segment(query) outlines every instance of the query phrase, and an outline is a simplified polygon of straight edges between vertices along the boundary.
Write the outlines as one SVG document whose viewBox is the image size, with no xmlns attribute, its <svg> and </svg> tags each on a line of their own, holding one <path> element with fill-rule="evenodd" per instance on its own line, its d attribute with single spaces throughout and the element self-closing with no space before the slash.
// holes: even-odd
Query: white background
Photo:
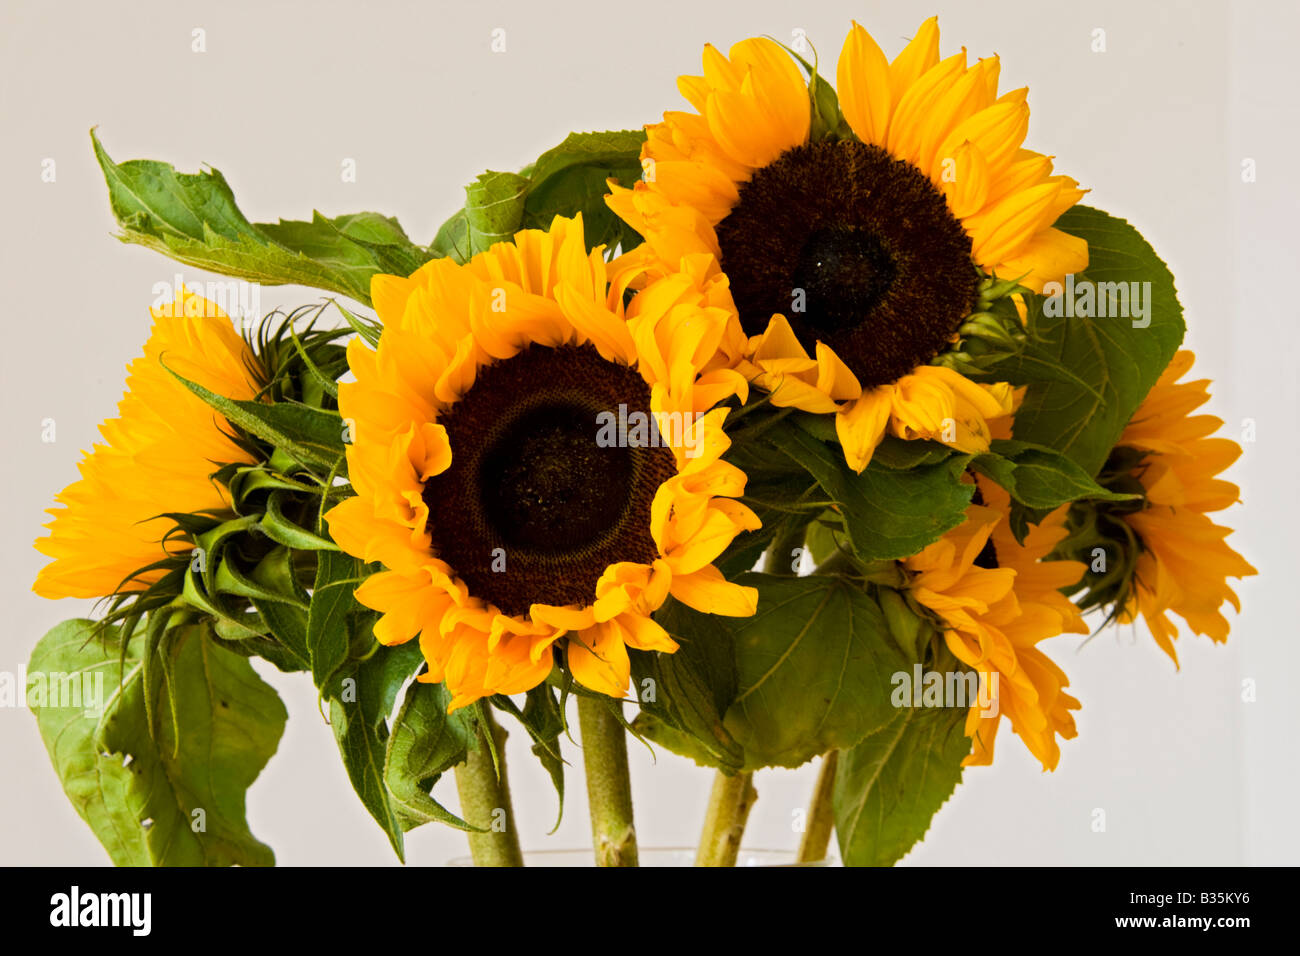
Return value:
<svg viewBox="0 0 1300 956">
<path fill-rule="evenodd" d="M 830 73 L 851 18 L 863 22 L 892 56 L 928 14 L 939 12 L 944 56 L 966 45 L 972 57 L 1001 54 L 1003 89 L 1029 85 L 1033 114 L 1028 142 L 1093 191 L 1084 201 L 1134 221 L 1174 269 L 1201 375 L 1215 379 L 1213 408 L 1234 438 L 1251 418 L 1258 435 L 1232 473 L 1245 503 L 1227 514 L 1235 544 L 1263 573 L 1239 587 L 1245 606 L 1226 647 L 1189 635 L 1179 641 L 1180 673 L 1141 629 L 1109 630 L 1083 647 L 1074 636 L 1050 644 L 1084 705 L 1056 772 L 1046 775 L 1004 727 L 994 767 L 973 769 L 907 864 L 1256 864 L 1297 862 L 1300 822 L 1295 810 L 1298 647 L 1296 619 L 1296 325 L 1298 108 L 1294 41 L 1300 22 L 1295 3 L 951 2 L 768 3 L 539 4 L 535 3 L 5 3 L 0 20 L 0 175 L 4 337 L 0 350 L 3 421 L 0 670 L 19 672 L 37 638 L 59 620 L 87 613 L 88 601 L 44 602 L 28 590 L 44 558 L 31 549 L 54 493 L 76 478 L 75 463 L 120 398 L 124 369 L 147 337 L 152 288 L 179 270 L 153 252 L 116 243 L 105 191 L 86 132 L 94 124 L 114 159 L 162 158 L 189 172 L 204 162 L 223 170 L 252 221 L 374 210 L 399 217 L 413 239 L 425 242 L 463 198 L 462 187 L 484 168 L 516 169 L 575 129 L 632 128 L 682 106 L 674 77 L 699 70 L 701 45 L 805 29 Z M 278 753 L 248 795 L 250 825 L 286 865 L 395 863 L 384 837 L 352 794 L 308 679 L 261 668 L 284 697 L 291 716 Z M 96 864 L 108 858 L 62 794 L 29 711 L 0 708 L 0 863 Z M 642 845 L 692 845 L 702 819 L 710 774 L 679 758 L 631 746 Z M 555 797 L 516 733 L 510 752 L 515 799 L 526 849 L 580 847 L 589 839 L 581 774 L 572 772 L 564 824 L 550 837 Z M 747 846 L 793 848 L 792 818 L 811 790 L 815 769 L 761 772 Z M 466 851 L 461 834 L 429 824 L 408 837 L 409 862 L 436 866 Z M 307 289 L 266 288 L 262 308 L 315 301 Z M 490 52 L 491 31 L 505 28 L 507 52 Z M 56 419 L 57 442 L 40 441 L 44 418 Z M 1243 158 L 1256 160 L 1257 182 L 1242 183 Z M 191 52 L 193 29 L 206 30 L 206 53 Z M 356 183 L 341 182 L 341 163 L 356 160 Z M 55 183 L 40 180 L 45 158 L 57 162 Z M 1258 701 L 1242 702 L 1244 679 L 1256 681 Z M 1106 832 L 1093 832 L 1094 808 L 1106 811 Z M 1091 51 L 1096 28 L 1105 30 L 1106 52 Z M 456 806 L 450 779 L 437 794 Z"/>
</svg>

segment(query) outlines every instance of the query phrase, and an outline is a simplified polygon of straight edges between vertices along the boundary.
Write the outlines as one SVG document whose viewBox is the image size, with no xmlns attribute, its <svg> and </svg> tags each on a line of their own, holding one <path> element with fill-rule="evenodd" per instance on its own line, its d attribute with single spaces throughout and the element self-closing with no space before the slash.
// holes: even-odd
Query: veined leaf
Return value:
<svg viewBox="0 0 1300 956">
<path fill-rule="evenodd" d="M 903 857 L 926 833 L 933 817 L 954 790 L 962 775 L 961 762 L 970 751 L 972 741 L 962 732 L 967 711 L 963 708 L 931 708 L 909 707 L 896 710 L 894 720 L 850 749 L 840 753 L 833 796 L 836 832 L 842 859 L 849 866 L 890 866 Z"/>
<path fill-rule="evenodd" d="M 1013 499 L 1032 509 L 1052 509 L 1066 502 L 1082 499 L 1125 500 L 1133 496 L 1108 491 L 1097 484 L 1080 465 L 1053 449 L 1016 440 L 993 440 L 988 453 L 977 455 L 971 460 L 971 467 L 990 478 L 1007 491 Z"/>
<path fill-rule="evenodd" d="M 894 644 L 878 604 L 862 589 L 836 576 L 783 577 L 760 574 L 741 575 L 738 582 L 759 588 L 759 606 L 753 618 L 739 619 L 732 625 L 737 675 L 737 694 L 726 712 L 725 727 L 744 748 L 747 769 L 769 766 L 796 767 L 827 751 L 848 748 L 890 722 L 897 714 L 890 700 L 892 675 L 909 668 L 900 650 Z"/>
<path fill-rule="evenodd" d="M 353 622 L 358 606 L 354 597 L 355 589 L 362 579 L 362 565 L 356 558 L 341 552 L 322 551 L 317 554 L 317 571 L 308 614 L 306 639 L 312 665 L 313 680 L 323 693 L 334 694 L 339 691 L 330 684 L 331 679 L 348 659 L 351 643 Z"/>
<path fill-rule="evenodd" d="M 1103 294 L 1103 283 L 1137 284 L 1149 311 L 1145 318 L 1112 315 L 1116 304 L 1106 289 L 1107 310 L 1113 317 L 1099 318 L 1063 315 L 1049 315 L 1044 296 L 1030 296 L 1027 323 L 1031 339 L 1025 353 L 993 366 L 990 372 L 1004 380 L 1029 386 L 1015 418 L 1013 434 L 1016 439 L 1052 448 L 1076 461 L 1089 475 L 1096 475 L 1133 413 L 1172 358 L 1184 338 L 1185 325 L 1171 272 L 1147 242 L 1128 222 L 1087 206 L 1076 206 L 1059 217 L 1055 227 L 1089 242 L 1089 267 L 1074 280 L 1077 288 L 1088 282 L 1099 299 Z M 1069 371 L 1069 377 L 1050 373 L 1050 365 Z"/>
<path fill-rule="evenodd" d="M 509 240 L 523 227 L 525 197 L 528 187 L 528 180 L 514 173 L 487 171 L 466 189 L 467 197 L 465 208 L 468 241 L 471 255 L 484 251 L 496 243 Z"/>
<path fill-rule="evenodd" d="M 637 653 L 631 654 L 633 682 L 643 712 L 651 715 L 665 725 L 696 740 L 715 765 L 732 772 L 739 770 L 743 763 L 743 752 L 724 725 L 724 715 L 736 692 L 736 668 L 730 631 L 722 619 L 695 611 L 670 598 L 655 614 L 655 619 L 681 645 L 674 654 Z"/>
<path fill-rule="evenodd" d="M 156 740 L 150 733 L 139 638 L 123 654 L 116 628 L 105 628 L 100 638 L 92 638 L 92 621 L 74 620 L 58 625 L 36 645 L 28 674 L 69 675 L 103 691 L 101 713 L 88 712 L 84 698 L 71 706 L 64 700 L 32 701 L 40 730 L 70 800 L 118 865 L 271 865 L 274 853 L 251 834 L 245 818 L 245 793 L 276 750 L 287 715 L 276 693 L 257 676 L 247 660 L 207 639 L 200 628 L 188 625 L 165 646 L 171 658 L 163 672 L 153 672 Z"/>
<path fill-rule="evenodd" d="M 340 293 L 370 306 L 370 278 L 380 272 L 407 275 L 432 256 L 410 241 L 395 220 L 369 211 L 330 219 L 314 212 L 312 222 L 250 223 L 235 203 L 233 192 L 220 172 L 212 169 L 193 174 L 179 173 L 169 164 L 144 159 L 114 164 L 92 130 L 93 147 L 108 186 L 110 203 L 124 242 L 144 245 L 187 265 L 264 284 L 299 284 Z"/>
<path fill-rule="evenodd" d="M 423 660 L 415 640 L 393 648 L 380 648 L 366 660 L 350 662 L 336 676 L 338 693 L 330 698 L 330 720 L 349 779 L 366 809 L 385 831 L 399 859 L 404 859 L 404 819 L 394 804 L 385 781 L 384 770 L 389 734 L 388 719 L 392 712 L 398 691 Z"/>
<path fill-rule="evenodd" d="M 640 152 L 645 139 L 643 130 L 572 133 L 560 144 L 539 157 L 531 172 L 525 204 L 524 227 L 548 229 L 554 216 L 572 217 L 579 213 L 583 216 L 586 243 L 589 249 L 602 244 L 611 249 L 620 244 L 627 248 L 640 243 L 640 237 L 617 218 L 604 202 L 608 179 L 614 179 L 626 188 L 632 186 L 642 175 Z"/>
<path fill-rule="evenodd" d="M 900 559 L 915 554 L 962 522 L 974 487 L 960 480 L 969 456 L 956 455 L 901 471 L 873 461 L 860 475 L 846 465 L 841 448 L 824 443 L 800 427 L 781 422 L 766 431 L 760 436 L 806 469 L 827 494 L 844 520 L 845 530 L 857 556 L 863 560 Z"/>
<path fill-rule="evenodd" d="M 465 830 L 475 829 L 462 819 L 444 808 L 431 797 L 431 790 L 443 773 L 465 759 L 468 750 L 477 744 L 475 729 L 466 719 L 464 710 L 451 714 L 446 713 L 451 697 L 442 685 L 414 681 L 408 687 L 401 707 L 393 722 L 391 734 L 388 740 L 384 765 L 384 779 L 403 829 L 408 831 L 426 822 L 437 821 Z"/>
</svg>

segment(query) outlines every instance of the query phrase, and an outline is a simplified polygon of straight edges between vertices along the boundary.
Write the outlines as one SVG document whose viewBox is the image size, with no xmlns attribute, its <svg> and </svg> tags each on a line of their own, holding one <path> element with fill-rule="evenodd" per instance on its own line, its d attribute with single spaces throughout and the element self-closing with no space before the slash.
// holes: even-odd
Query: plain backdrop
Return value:
<svg viewBox="0 0 1300 956">
<path fill-rule="evenodd" d="M 1239 587 L 1244 606 L 1226 646 L 1185 634 L 1177 672 L 1140 626 L 1109 630 L 1084 645 L 1073 635 L 1049 644 L 1082 702 L 1078 738 L 1063 745 L 1059 770 L 1045 774 L 1005 727 L 992 768 L 973 768 L 906 864 L 1294 864 L 1300 836 L 1295 807 L 1298 649 L 1296 630 L 1296 315 L 1297 131 L 1296 4 L 1288 2 L 827 2 L 487 3 L 297 2 L 48 3 L 6 0 L 0 18 L 0 267 L 5 315 L 0 372 L 3 418 L 0 670 L 20 672 L 36 639 L 59 620 L 87 613 L 88 602 L 39 600 L 29 589 L 43 558 L 31 548 L 55 492 L 76 478 L 76 461 L 120 399 L 124 367 L 146 339 L 154 283 L 206 278 L 140 247 L 119 245 L 87 132 L 94 125 L 114 159 L 161 158 L 189 172 L 206 163 L 223 171 L 251 221 L 374 210 L 399 217 L 412 238 L 425 242 L 463 199 L 462 187 L 485 168 L 517 169 L 574 130 L 636 127 L 682 105 L 674 77 L 699 70 L 701 48 L 764 33 L 789 42 L 802 29 L 831 68 L 852 18 L 866 25 L 893 56 L 925 17 L 939 12 L 943 53 L 1001 54 L 1003 90 L 1028 84 L 1033 112 L 1028 142 L 1092 190 L 1085 201 L 1134 221 L 1175 271 L 1200 375 L 1215 380 L 1212 408 L 1233 438 L 1255 430 L 1231 476 L 1245 502 L 1228 513 L 1234 543 L 1263 573 Z M 291 716 L 278 752 L 248 795 L 250 826 L 288 865 L 396 863 L 384 837 L 352 793 L 308 679 L 260 668 L 283 695 Z M 0 863 L 97 865 L 108 858 L 62 794 L 29 711 L 0 708 Z M 642 845 L 691 845 L 697 837 L 711 778 L 685 759 L 631 745 Z M 518 733 L 510 746 L 515 800 L 526 849 L 581 847 L 590 839 L 581 775 L 572 773 L 563 824 L 549 837 L 557 802 Z M 794 847 L 793 823 L 816 775 L 814 767 L 760 773 L 747 847 Z M 408 837 L 411 865 L 438 865 L 466 851 L 461 834 L 429 824 Z M 310 289 L 264 288 L 262 309 L 316 301 Z M 42 420 L 57 422 L 56 442 L 42 442 Z M 491 51 L 495 29 L 505 30 L 505 52 Z M 1106 832 L 1093 830 L 1094 810 L 1105 810 Z M 1255 182 L 1242 181 L 1244 160 L 1254 160 Z M 1243 681 L 1255 681 L 1256 700 L 1243 700 Z M 355 183 L 341 177 L 345 161 L 355 162 Z M 438 793 L 455 808 L 450 779 Z M 52 159 L 56 181 L 41 180 Z"/>
</svg>

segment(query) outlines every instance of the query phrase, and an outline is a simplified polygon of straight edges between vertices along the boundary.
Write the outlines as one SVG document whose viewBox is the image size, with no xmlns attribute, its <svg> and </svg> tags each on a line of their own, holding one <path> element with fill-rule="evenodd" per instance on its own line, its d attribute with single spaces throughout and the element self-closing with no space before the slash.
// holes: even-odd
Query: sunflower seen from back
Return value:
<svg viewBox="0 0 1300 956">
<path fill-rule="evenodd" d="M 713 305 L 703 276 L 675 275 L 641 292 L 624 315 L 622 287 L 608 287 L 602 249 L 585 250 L 582 219 L 556 218 L 549 231 L 527 230 L 461 264 L 435 259 L 408 277 L 375 276 L 371 293 L 384 329 L 375 350 L 354 339 L 347 354 L 356 381 L 340 385 L 340 410 L 354 431 L 346 456 L 355 494 L 327 514 L 331 535 L 346 552 L 384 566 L 356 590 L 359 602 L 381 613 L 374 635 L 390 646 L 417 636 L 429 669 L 420 680 L 446 683 L 455 710 L 487 695 L 521 693 L 546 680 L 558 658 L 584 687 L 622 697 L 631 674 L 628 650 L 673 652 L 677 644 L 650 616 L 670 595 L 700 611 L 741 616 L 755 612 L 756 591 L 727 582 L 711 563 L 741 530 L 758 527 L 754 514 L 738 501 L 746 475 L 719 458 L 728 446 L 717 401 L 744 391 L 745 381 L 729 369 L 706 369 L 733 315 Z"/>
<path fill-rule="evenodd" d="M 815 122 L 808 83 L 793 58 L 771 39 L 749 39 L 733 45 L 728 56 L 706 45 L 703 76 L 681 76 L 677 85 L 695 111 L 666 112 L 663 122 L 649 126 L 642 155 L 646 179 L 629 190 L 611 184 L 610 207 L 646 240 L 617 263 L 640 281 L 677 270 L 682 255 L 710 253 L 726 276 L 747 338 L 725 340 L 726 355 L 749 380 L 771 392 L 774 404 L 834 415 L 848 465 L 862 471 L 886 431 L 904 438 L 931 438 L 972 453 L 988 449 L 987 420 L 1009 412 L 1009 387 L 974 383 L 952 369 L 932 362 L 956 343 L 964 321 L 973 314 L 984 278 L 1016 279 L 1032 290 L 1087 266 L 1087 243 L 1052 226 L 1083 194 L 1073 179 L 1053 174 L 1051 158 L 1022 148 L 1030 115 L 1025 88 L 998 95 L 999 63 L 995 56 L 969 65 L 965 51 L 940 60 L 937 20 L 932 17 L 891 63 L 864 28 L 854 24 L 842 49 L 836 79 L 844 124 Z"/>
<path fill-rule="evenodd" d="M 175 523 L 165 514 L 229 511 L 229 493 L 210 477 L 226 463 L 252 463 L 250 451 L 234 440 L 229 423 L 170 373 L 175 373 L 229 399 L 255 399 L 263 373 L 257 358 L 220 307 L 184 289 L 179 300 L 152 308 L 154 324 L 142 356 L 127 366 L 126 393 L 118 407 L 118 416 L 100 425 L 103 443 L 95 445 L 78 466 L 82 477 L 57 495 L 49 535 L 34 542 L 37 550 L 53 559 L 39 574 L 32 590 L 45 598 L 94 598 L 143 591 L 168 573 L 161 565 L 194 546 L 187 539 L 171 536 Z"/>
<path fill-rule="evenodd" d="M 1239 599 L 1227 579 L 1252 576 L 1258 571 L 1226 542 L 1232 530 L 1216 523 L 1209 514 L 1228 508 L 1239 500 L 1238 486 L 1217 476 L 1239 458 L 1242 446 L 1216 434 L 1224 420 L 1209 414 L 1193 414 L 1209 400 L 1209 380 L 1178 381 L 1190 372 L 1195 358 L 1190 350 L 1179 350 L 1130 420 L 1098 478 L 1109 489 L 1134 494 L 1133 502 L 1078 502 L 1071 513 L 1072 535 L 1062 549 L 1092 564 L 1080 602 L 1086 609 L 1109 606 L 1119 621 L 1126 624 L 1142 616 L 1158 646 L 1177 664 L 1175 645 L 1179 629 L 1169 615 L 1179 615 L 1194 633 L 1208 636 L 1215 642 L 1226 641 L 1230 627 L 1221 610 L 1226 603 L 1240 611 Z M 1098 563 L 1099 556 L 1109 556 L 1108 564 Z"/>
</svg>

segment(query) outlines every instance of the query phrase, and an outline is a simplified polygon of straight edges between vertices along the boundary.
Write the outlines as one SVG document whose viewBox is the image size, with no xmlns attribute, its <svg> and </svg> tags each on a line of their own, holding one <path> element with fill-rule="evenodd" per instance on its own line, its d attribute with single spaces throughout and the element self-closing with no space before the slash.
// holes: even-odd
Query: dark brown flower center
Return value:
<svg viewBox="0 0 1300 956">
<path fill-rule="evenodd" d="M 741 187 L 738 203 L 717 228 L 723 263 L 745 330 L 752 335 L 763 331 L 773 313 L 783 314 L 810 355 L 819 340 L 829 345 L 868 388 L 895 381 L 947 348 L 977 297 L 979 275 L 971 260 L 972 242 L 937 188 L 912 164 L 891 158 L 883 148 L 854 141 L 816 142 L 788 150 Z"/>
<path fill-rule="evenodd" d="M 609 441 L 608 416 L 650 415 L 650 390 L 636 370 L 604 360 L 589 346 L 552 348 L 536 346 L 480 369 L 473 387 L 438 420 L 447 429 L 453 456 L 449 470 L 426 481 L 423 491 L 433 549 L 467 585 L 471 594 L 512 615 L 526 614 L 533 603 L 588 606 L 593 602 L 598 578 L 610 564 L 622 561 L 649 563 L 658 555 L 650 530 L 650 509 L 656 489 L 677 470 L 671 449 L 661 446 Z"/>
</svg>

